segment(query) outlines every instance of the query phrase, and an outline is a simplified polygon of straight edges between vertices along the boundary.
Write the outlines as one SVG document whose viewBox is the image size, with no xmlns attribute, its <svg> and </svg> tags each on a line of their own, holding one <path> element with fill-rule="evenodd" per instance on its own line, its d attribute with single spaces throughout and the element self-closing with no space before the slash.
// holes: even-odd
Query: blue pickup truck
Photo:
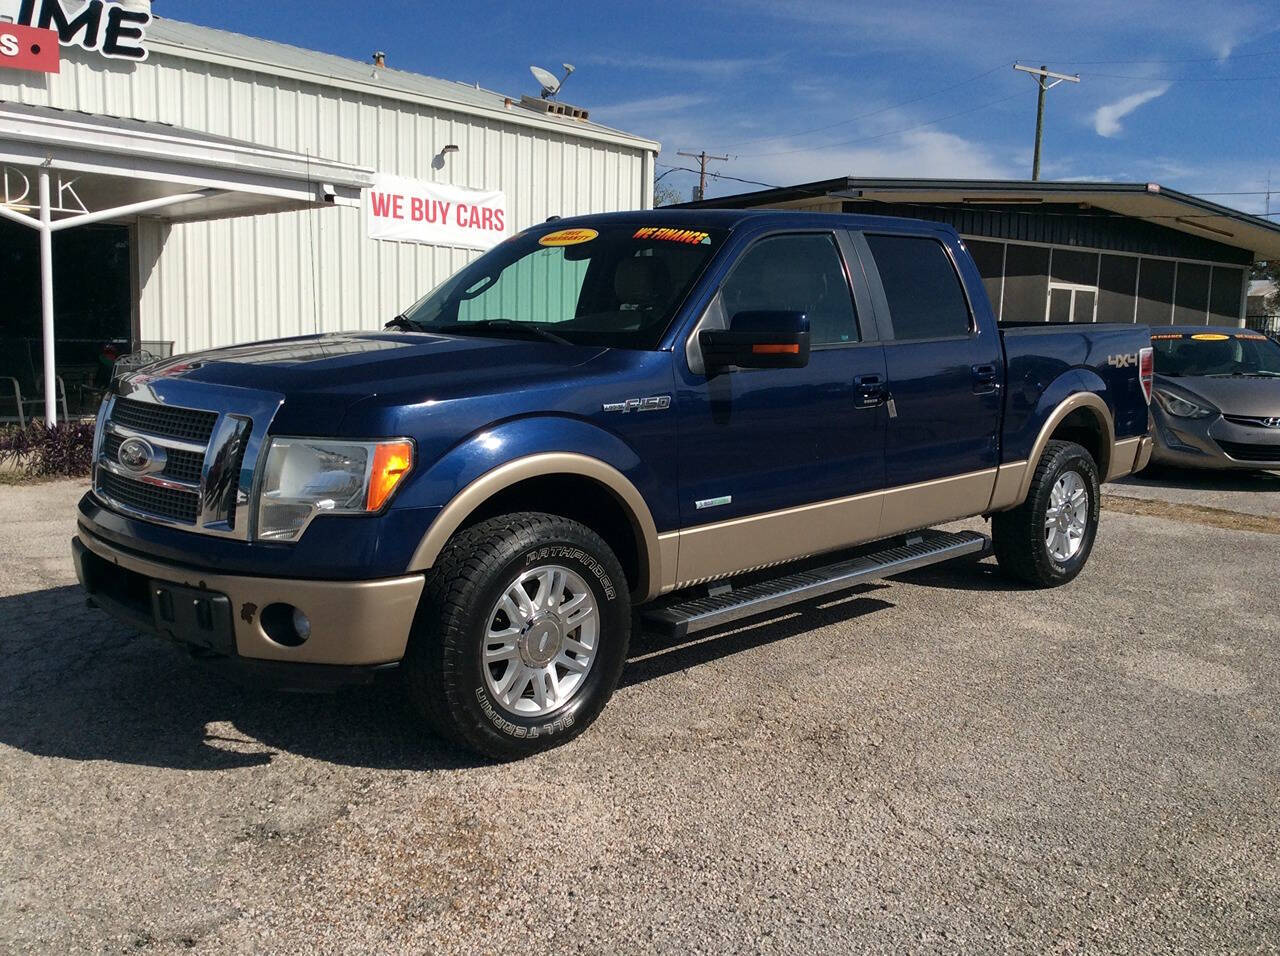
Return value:
<svg viewBox="0 0 1280 956">
<path fill-rule="evenodd" d="M 1148 329 L 1140 326 L 998 326 L 975 265 L 953 229 L 920 221 L 801 213 L 666 210 L 563 219 L 524 231 L 482 256 L 378 331 L 299 338 L 226 348 L 167 360 L 119 380 L 99 411 L 91 491 L 82 499 L 73 551 L 90 602 L 138 628 L 294 686 L 327 686 L 397 668 L 427 727 L 493 758 L 516 758 L 572 738 L 599 714 L 619 680 L 633 627 L 662 628 L 677 637 L 935 562 L 993 549 L 1002 570 L 1037 587 L 1066 584 L 1083 568 L 1096 538 L 1101 483 L 1147 464 L 1152 368 Z M 992 535 L 934 530 L 933 525 L 989 515 Z"/>
</svg>

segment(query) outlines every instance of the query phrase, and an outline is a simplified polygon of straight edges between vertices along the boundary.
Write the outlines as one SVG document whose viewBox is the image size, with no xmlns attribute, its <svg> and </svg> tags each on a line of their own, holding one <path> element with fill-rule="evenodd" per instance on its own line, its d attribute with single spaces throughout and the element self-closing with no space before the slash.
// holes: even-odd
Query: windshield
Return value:
<svg viewBox="0 0 1280 956">
<path fill-rule="evenodd" d="M 1243 376 L 1280 377 L 1280 347 L 1261 334 L 1245 332 L 1233 334 L 1207 332 L 1193 333 L 1156 334 L 1152 336 L 1157 374 L 1174 377 L 1187 376 Z"/>
<path fill-rule="evenodd" d="M 404 313 L 395 324 L 423 331 L 507 337 L 518 336 L 579 344 L 642 349 L 655 349 L 685 296 L 723 241 L 725 231 L 610 223 L 595 227 L 545 228 L 517 235 L 476 260 Z"/>
</svg>

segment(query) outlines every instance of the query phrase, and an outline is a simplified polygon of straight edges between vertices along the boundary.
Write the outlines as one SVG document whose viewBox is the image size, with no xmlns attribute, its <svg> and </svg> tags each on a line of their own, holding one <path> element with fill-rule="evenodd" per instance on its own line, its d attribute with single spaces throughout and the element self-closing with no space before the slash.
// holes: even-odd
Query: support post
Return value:
<svg viewBox="0 0 1280 956">
<path fill-rule="evenodd" d="M 1038 99 L 1033 162 L 1032 181 L 1038 181 L 1040 177 L 1041 155 L 1043 124 L 1046 94 L 1047 90 L 1044 80 L 1040 79 L 1038 83 Z M 1040 71 L 1046 71 L 1047 67 L 1043 64 Z"/>
<path fill-rule="evenodd" d="M 57 422 L 57 379 L 56 375 L 52 242 L 52 220 L 49 173 L 47 168 L 42 168 L 39 173 L 40 252 L 44 388 L 46 427 L 53 428 Z"/>
</svg>

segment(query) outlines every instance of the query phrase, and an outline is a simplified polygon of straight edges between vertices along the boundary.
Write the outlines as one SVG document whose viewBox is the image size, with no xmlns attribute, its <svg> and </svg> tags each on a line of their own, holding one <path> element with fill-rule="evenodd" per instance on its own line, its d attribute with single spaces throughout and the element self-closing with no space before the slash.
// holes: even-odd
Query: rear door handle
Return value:
<svg viewBox="0 0 1280 956">
<path fill-rule="evenodd" d="M 995 364 L 984 363 L 971 366 L 973 378 L 973 391 L 978 394 L 985 394 L 998 391 L 999 387 L 998 378 L 998 370 Z"/>
</svg>

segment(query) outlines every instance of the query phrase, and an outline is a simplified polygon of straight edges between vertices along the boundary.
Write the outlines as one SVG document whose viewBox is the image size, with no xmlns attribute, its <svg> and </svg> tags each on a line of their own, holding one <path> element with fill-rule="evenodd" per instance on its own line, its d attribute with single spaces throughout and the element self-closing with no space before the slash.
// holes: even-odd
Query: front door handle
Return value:
<svg viewBox="0 0 1280 956">
<path fill-rule="evenodd" d="M 995 364 L 983 363 L 973 365 L 971 369 L 973 377 L 973 391 L 977 394 L 986 394 L 998 391 L 999 387 L 998 378 L 998 369 Z"/>
<path fill-rule="evenodd" d="M 878 407 L 886 401 L 887 395 L 887 388 L 884 379 L 878 375 L 865 375 L 854 378 L 854 384 L 858 394 L 857 400 L 858 407 L 867 408 Z"/>
</svg>

